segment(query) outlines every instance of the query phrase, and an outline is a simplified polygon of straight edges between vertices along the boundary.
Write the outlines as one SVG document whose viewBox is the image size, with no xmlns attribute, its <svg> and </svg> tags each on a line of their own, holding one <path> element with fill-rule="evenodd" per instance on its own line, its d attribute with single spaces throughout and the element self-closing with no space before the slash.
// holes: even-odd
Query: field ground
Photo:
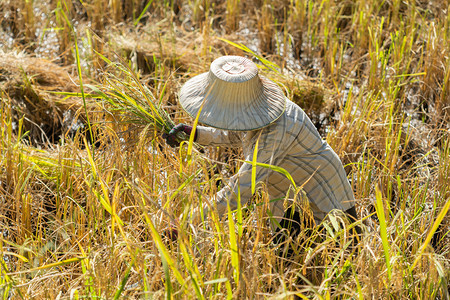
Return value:
<svg viewBox="0 0 450 300">
<path fill-rule="evenodd" d="M 448 1 L 396 0 L 383 1 L 209 0 L 166 0 L 150 1 L 128 0 L 1 0 L 0 5 L 0 79 L 1 115 L 0 200 L 1 262 L 0 293 L 4 299 L 116 299 L 120 298 L 279 299 L 299 297 L 303 299 L 449 299 L 450 271 L 449 216 L 450 200 L 450 18 Z M 237 171 L 242 159 L 240 150 L 202 148 L 188 143 L 174 150 L 166 145 L 160 134 L 175 123 L 194 123 L 178 106 L 177 92 L 186 80 L 207 70 L 214 58 L 229 54 L 247 56 L 257 63 L 262 73 L 282 86 L 289 98 L 301 106 L 343 161 L 357 199 L 357 210 L 364 232 L 357 247 L 352 247 L 349 226 L 336 216 L 326 219 L 321 240 L 315 230 L 308 238 L 306 231 L 292 245 L 296 251 L 289 260 L 278 255 L 268 223 L 267 196 L 263 187 L 244 208 L 224 219 L 209 211 L 204 223 L 196 227 L 189 222 L 190 212 L 219 189 L 221 182 Z M 177 229 L 172 241 L 162 233 L 169 228 Z"/>
</svg>

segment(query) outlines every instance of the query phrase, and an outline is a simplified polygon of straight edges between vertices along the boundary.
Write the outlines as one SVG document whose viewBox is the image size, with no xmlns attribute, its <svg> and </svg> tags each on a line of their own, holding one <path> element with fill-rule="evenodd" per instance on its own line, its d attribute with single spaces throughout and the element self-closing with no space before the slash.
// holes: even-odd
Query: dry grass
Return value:
<svg viewBox="0 0 450 300">
<path fill-rule="evenodd" d="M 5 299 L 154 298 L 228 298 L 275 299 L 292 298 L 294 293 L 305 299 L 351 298 L 448 299 L 450 259 L 449 234 L 450 179 L 449 94 L 450 75 L 449 10 L 447 1 L 285 1 L 281 0 L 175 1 L 31 1 L 1 1 L 0 6 L 0 48 L 1 137 L 0 178 L 0 293 Z M 291 259 L 279 258 L 267 220 L 267 196 L 263 188 L 244 211 L 225 221 L 210 211 L 204 224 L 192 227 L 188 214 L 217 191 L 220 181 L 236 171 L 241 153 L 235 150 L 195 148 L 191 157 L 186 146 L 174 150 L 166 145 L 152 125 L 138 126 L 117 121 L 125 116 L 102 105 L 91 86 L 110 92 L 113 75 L 128 86 L 131 74 L 137 77 L 150 96 L 164 108 L 175 122 L 192 123 L 177 104 L 177 91 L 187 79 L 207 70 L 211 61 L 224 54 L 248 55 L 260 64 L 263 73 L 284 87 L 290 99 L 302 106 L 344 163 L 356 195 L 358 215 L 364 219 L 364 233 L 358 247 L 350 248 L 348 225 L 333 214 L 325 223 L 325 239 L 318 241 L 317 232 L 294 243 L 298 250 Z M 175 242 L 166 239 L 160 234 L 171 225 L 179 231 Z M 126 61 L 130 67 L 127 72 L 116 72 L 113 62 Z M 237 48 L 219 38 L 248 46 Z M 82 89 L 77 68 L 81 69 Z"/>
<path fill-rule="evenodd" d="M 0 87 L 6 101 L 3 105 L 7 108 L 13 108 L 11 112 L 12 121 L 16 123 L 23 118 L 24 126 L 23 130 L 28 131 L 29 142 L 34 144 L 55 143 L 59 140 L 60 136 L 72 131 L 72 126 L 75 126 L 77 120 L 72 119 L 77 113 L 81 106 L 81 100 L 77 97 L 65 97 L 57 93 L 70 92 L 75 93 L 79 92 L 77 85 L 69 75 L 68 68 L 61 67 L 56 64 L 41 58 L 30 57 L 24 54 L 3 53 L 0 59 L 0 72 L 1 76 Z"/>
</svg>

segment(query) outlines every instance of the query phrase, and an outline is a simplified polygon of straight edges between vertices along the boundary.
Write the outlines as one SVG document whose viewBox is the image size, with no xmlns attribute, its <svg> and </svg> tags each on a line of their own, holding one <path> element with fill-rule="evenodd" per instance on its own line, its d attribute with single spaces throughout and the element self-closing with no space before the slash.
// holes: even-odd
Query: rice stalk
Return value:
<svg viewBox="0 0 450 300">
<path fill-rule="evenodd" d="M 135 253 L 135 254 L 132 261 L 129 265 L 126 270 L 123 278 L 121 281 L 119 288 L 115 294 L 114 296 L 114 300 L 118 300 L 120 297 L 130 276 L 130 273 L 135 264 L 136 256 L 137 253 Z"/>
<path fill-rule="evenodd" d="M 73 63 L 73 56 L 71 52 L 73 40 L 73 29 L 70 24 L 69 19 L 71 20 L 73 15 L 73 8 L 72 1 L 65 1 L 57 0 L 56 7 L 54 11 L 56 23 L 59 29 L 58 31 L 58 35 L 60 51 L 65 62 L 69 64 Z"/>
<path fill-rule="evenodd" d="M 137 26 L 140 21 L 145 14 L 149 8 L 153 1 L 154 0 L 150 0 L 146 5 L 140 14 L 134 21 L 134 26 Z"/>
<path fill-rule="evenodd" d="M 99 83 L 84 87 L 88 111 L 101 144 L 95 158 L 87 151 L 83 136 L 85 127 L 55 140 L 44 138 L 40 150 L 29 146 L 34 134 L 26 123 L 29 118 L 37 125 L 50 115 L 52 101 L 34 91 L 14 93 L 23 89 L 46 86 L 55 91 L 70 90 L 56 80 L 48 81 L 43 74 L 57 67 L 41 68 L 44 72 L 27 74 L 17 84 L 11 74 L 22 74 L 4 63 L 0 66 L 1 128 L 0 217 L 0 294 L 4 299 L 27 298 L 45 299 L 126 298 L 289 298 L 295 292 L 301 299 L 373 299 L 400 298 L 447 299 L 449 269 L 448 234 L 449 158 L 448 125 L 444 122 L 449 105 L 448 4 L 444 1 L 359 1 L 231 0 L 226 3 L 242 11 L 238 31 L 225 35 L 231 15 L 225 15 L 226 5 L 217 1 L 155 1 L 145 10 L 148 1 L 110 1 L 112 7 L 105 6 L 106 0 L 78 1 L 53 0 L 49 10 L 37 1 L 26 0 L 35 6 L 35 30 L 39 31 L 41 18 L 48 18 L 45 29 L 57 39 L 54 49 L 63 57 L 46 57 L 63 64 L 75 62 L 73 38 L 60 10 L 64 10 L 76 29 L 84 82 L 94 75 Z M 231 228 L 212 212 L 201 229 L 209 238 L 201 240 L 189 223 L 177 247 L 172 244 L 161 252 L 143 215 L 147 213 L 159 233 L 166 219 L 175 220 L 178 212 L 187 211 L 215 196 L 217 179 L 235 171 L 241 152 L 205 148 L 201 156 L 192 156 L 191 167 L 186 167 L 186 150 L 171 151 L 157 139 L 155 121 L 136 108 L 148 121 L 144 121 L 129 111 L 118 113 L 95 89 L 111 97 L 106 82 L 111 79 L 128 97 L 119 97 L 119 101 L 146 100 L 136 83 L 130 92 L 128 75 L 109 62 L 109 73 L 98 73 L 104 65 L 95 63 L 94 49 L 108 58 L 119 47 L 108 36 L 134 34 L 137 41 L 123 55 L 128 58 L 135 52 L 150 66 L 144 68 L 138 63 L 143 78 L 150 78 L 148 88 L 155 96 L 152 100 L 155 106 L 176 103 L 172 83 L 179 87 L 184 80 L 206 70 L 206 64 L 211 58 L 226 54 L 242 53 L 275 61 L 282 67 L 282 75 L 291 80 L 312 80 L 331 92 L 332 111 L 316 110 L 323 135 L 344 162 L 357 199 L 357 209 L 367 227 L 356 253 L 347 256 L 346 230 L 335 230 L 340 224 L 339 217 L 327 221 L 326 241 L 316 243 L 311 239 L 301 244 L 290 267 L 276 256 L 267 225 L 266 196 L 263 192 L 256 204 L 238 205 Z M 20 44 L 26 40 L 25 11 L 7 10 L 8 3 L 17 8 L 13 0 L 0 1 L 3 31 L 10 32 L 19 51 L 33 49 L 33 44 Z M 276 47 L 266 53 L 256 30 L 258 20 L 267 22 L 258 26 L 269 32 Z M 381 191 L 386 226 L 382 235 L 377 217 L 377 184 Z M 25 271 L 85 255 L 85 260 L 29 273 Z M 107 42 L 96 48 L 87 28 L 93 24 Z M 131 132 L 139 129 L 139 143 L 133 144 L 126 135 L 121 140 L 116 132 Z M 386 239 L 389 244 L 391 280 L 387 278 Z M 57 211 L 45 211 L 43 200 L 54 202 Z M 217 41 L 216 36 L 237 44 L 239 49 Z M 18 109 L 22 103 L 38 106 L 27 111 Z M 305 98 L 300 106 L 305 109 L 315 102 Z M 139 177 L 139 187 L 123 184 Z M 236 257 L 239 263 L 239 285 L 235 279 Z M 101 110 L 91 111 L 91 102 L 102 106 Z M 24 60 L 33 65 L 37 61 L 27 55 Z M 81 92 L 71 94 L 59 93 L 81 99 Z M 236 233 L 232 244 L 229 237 L 234 226 Z M 76 79 L 77 65 L 69 66 Z M 183 284 L 178 281 L 176 269 L 182 274 Z M 148 205 L 139 205 L 142 199 L 153 201 Z M 139 151 L 124 151 L 124 144 Z M 165 82 L 167 72 L 173 74 L 169 83 Z M 182 115 L 177 121 L 190 122 Z M 213 164 L 227 158 L 219 167 Z M 297 273 L 305 278 L 299 284 Z M 150 148 L 146 136 L 153 138 Z M 263 18 L 261 3 L 266 5 Z M 164 215 L 162 222 L 154 215 Z M 125 223 L 122 227 L 114 215 Z M 236 248 L 239 256 L 231 257 Z M 136 259 L 130 272 L 129 263 Z M 111 12 L 111 21 L 104 19 Z M 26 272 L 7 276 L 16 271 Z M 138 248 L 140 256 L 133 255 Z"/>
<path fill-rule="evenodd" d="M 383 251 L 384 249 L 385 260 L 387 268 L 388 277 L 389 281 L 391 280 L 392 276 L 392 272 L 390 256 L 390 247 L 388 239 L 387 223 L 386 221 L 384 208 L 382 196 L 380 191 L 377 187 L 376 192 L 376 209 L 377 215 L 379 219 L 380 225 L 379 223 L 380 229 L 380 234 L 382 241 Z"/>
<path fill-rule="evenodd" d="M 180 242 L 179 247 L 184 261 L 184 265 L 185 265 L 191 277 L 192 282 L 194 286 L 195 294 L 196 292 L 197 299 L 206 299 L 203 295 L 202 289 L 204 289 L 204 285 L 201 274 L 198 267 L 193 259 L 194 256 L 191 249 L 185 244 L 184 240 Z"/>
<path fill-rule="evenodd" d="M 239 6 L 240 4 L 240 0 L 227 0 L 226 3 L 226 22 L 227 32 L 233 32 L 237 30 L 238 28 L 238 20 L 240 12 Z"/>
<path fill-rule="evenodd" d="M 92 191 L 95 195 L 99 201 L 101 205 L 114 219 L 117 223 L 119 227 L 123 226 L 124 222 L 120 219 L 118 215 L 116 215 L 112 207 L 109 195 L 109 190 L 105 182 L 99 176 L 98 168 L 95 163 L 94 158 L 89 149 L 86 139 L 84 141 L 86 147 L 88 159 L 91 168 L 92 176 L 93 174 L 91 181 L 89 178 L 85 178 L 85 181 L 88 187 L 92 189 Z M 101 188 L 101 192 L 98 191 L 95 183 L 99 184 Z"/>
<path fill-rule="evenodd" d="M 234 269 L 233 273 L 236 286 L 236 288 L 239 288 L 240 280 L 240 255 L 238 245 L 237 243 L 238 239 L 236 236 L 234 218 L 233 218 L 230 206 L 229 201 L 227 202 L 227 206 L 229 237 L 229 244 L 231 255 L 231 263 Z"/>
<path fill-rule="evenodd" d="M 53 263 L 46 264 L 41 266 L 23 271 L 15 272 L 8 273 L 9 276 L 24 273 L 30 273 L 47 269 L 57 267 L 64 265 L 82 261 L 86 258 L 84 257 L 75 257 L 73 258 L 67 259 Z"/>
<path fill-rule="evenodd" d="M 256 184 L 256 169 L 257 157 L 259 141 L 259 135 L 258 137 L 256 140 L 256 141 L 253 154 L 252 162 L 251 181 L 251 191 L 253 195 L 255 192 Z"/>
<path fill-rule="evenodd" d="M 223 41 L 247 53 L 248 53 L 256 58 L 263 64 L 265 68 L 269 69 L 276 73 L 280 73 L 279 72 L 280 67 L 278 65 L 271 61 L 256 53 L 249 48 L 243 44 L 239 43 L 239 44 L 224 38 L 219 38 L 219 40 Z"/>
<path fill-rule="evenodd" d="M 264 0 L 260 9 L 260 13 L 258 23 L 257 21 L 259 38 L 261 41 L 261 50 L 266 53 L 270 53 L 274 51 L 275 48 L 274 43 L 275 32 L 276 32 L 275 28 L 276 24 L 275 25 L 274 7 L 270 0 Z"/>
<path fill-rule="evenodd" d="M 419 252 L 410 269 L 414 269 L 421 258 L 425 250 L 429 244 L 434 234 L 438 228 L 444 218 L 448 213 L 450 209 L 450 200 L 447 200 L 446 204 L 444 206 L 441 211 L 436 218 L 425 240 L 421 246 L 419 250 Z"/>
<path fill-rule="evenodd" d="M 205 95 L 204 99 L 201 104 L 198 112 L 195 118 L 193 125 L 192 131 L 189 138 L 188 145 L 187 153 L 188 165 L 191 165 L 192 161 L 192 154 L 194 142 L 194 139 L 197 128 L 199 122 L 199 118 L 201 114 L 204 104 L 209 95 L 213 89 L 215 84 L 215 81 L 209 88 Z"/>
<path fill-rule="evenodd" d="M 146 223 L 149 227 L 150 232 L 157 247 L 160 254 L 161 259 L 167 267 L 167 271 L 165 270 L 166 275 L 166 279 L 170 279 L 169 268 L 174 273 L 175 277 L 180 285 L 183 286 L 186 284 L 181 272 L 178 269 L 174 260 L 171 256 L 169 250 L 163 242 L 160 234 L 153 223 L 153 222 L 147 213 L 144 208 L 143 215 Z M 140 204 L 145 206 L 144 200 L 143 198 Z M 170 289 L 167 291 L 170 292 Z"/>
<path fill-rule="evenodd" d="M 140 81 L 138 76 L 131 68 L 120 63 L 114 63 L 102 56 L 103 60 L 108 63 L 109 67 L 112 71 L 106 72 L 103 77 L 102 83 L 98 85 L 86 85 L 91 89 L 91 93 L 95 95 L 98 99 L 102 100 L 100 104 L 108 115 L 112 117 L 115 122 L 121 125 L 125 125 L 130 130 L 141 130 L 148 126 L 152 126 L 157 130 L 167 134 L 175 125 L 169 115 L 164 109 L 162 103 L 162 95 L 159 96 L 159 101 L 147 86 L 143 85 Z M 182 131 L 177 134 L 179 141 L 187 140 L 187 137 Z M 166 90 L 163 87 L 162 94 Z"/>
<path fill-rule="evenodd" d="M 35 30 L 36 30 L 35 26 L 36 20 L 35 22 L 35 17 L 33 9 L 33 0 L 23 0 L 18 2 L 22 4 L 22 9 L 23 19 L 26 25 L 26 30 L 25 34 L 28 41 L 32 42 L 35 37 Z"/>
</svg>

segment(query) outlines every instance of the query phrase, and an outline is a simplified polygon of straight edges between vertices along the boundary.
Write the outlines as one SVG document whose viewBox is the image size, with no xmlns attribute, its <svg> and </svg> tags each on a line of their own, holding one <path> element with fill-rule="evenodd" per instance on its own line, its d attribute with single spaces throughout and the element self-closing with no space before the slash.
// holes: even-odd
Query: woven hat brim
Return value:
<svg viewBox="0 0 450 300">
<path fill-rule="evenodd" d="M 286 104 L 286 98 L 279 86 L 275 83 L 260 75 L 262 87 L 261 91 L 256 92 L 252 98 L 245 101 L 226 101 L 226 95 L 230 95 L 231 99 L 239 99 L 239 89 L 235 89 L 226 91 L 220 90 L 220 87 L 214 86 L 208 81 L 208 72 L 194 77 L 186 82 L 182 88 L 179 95 L 180 103 L 182 107 L 191 117 L 196 118 L 199 113 L 201 106 L 202 108 L 199 117 L 199 122 L 205 125 L 220 129 L 238 131 L 247 131 L 259 129 L 268 126 L 279 118 L 284 112 Z M 246 83 L 235 83 L 241 85 Z"/>
</svg>

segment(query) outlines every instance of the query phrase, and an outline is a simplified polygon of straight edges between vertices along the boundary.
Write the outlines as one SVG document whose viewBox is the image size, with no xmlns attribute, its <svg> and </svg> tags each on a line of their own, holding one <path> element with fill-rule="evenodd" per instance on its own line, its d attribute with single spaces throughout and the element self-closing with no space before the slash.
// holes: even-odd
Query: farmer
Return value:
<svg viewBox="0 0 450 300">
<path fill-rule="evenodd" d="M 344 169 L 339 158 L 332 149 L 322 138 L 304 111 L 294 103 L 287 99 L 278 85 L 259 74 L 257 66 L 249 59 L 237 56 L 224 56 L 213 61 L 208 72 L 199 75 L 186 82 L 179 93 L 180 104 L 186 112 L 194 118 L 199 114 L 199 122 L 210 127 L 197 126 L 194 139 L 196 143 L 207 146 L 243 147 L 245 161 L 235 176 L 216 194 L 213 202 L 220 216 L 227 215 L 227 200 L 232 210 L 237 209 L 237 195 L 239 191 L 242 205 L 252 197 L 252 163 L 255 146 L 258 140 L 257 162 L 282 168 L 289 172 L 297 187 L 301 186 L 306 194 L 315 221 L 319 222 L 332 210 L 337 209 L 346 212 L 351 219 L 356 220 L 354 197 Z M 270 203 L 273 219 L 279 223 L 275 228 L 289 228 L 290 234 L 298 234 L 301 213 L 284 209 L 284 199 L 294 199 L 291 181 L 284 175 L 269 168 L 256 166 L 256 182 L 264 182 L 271 199 L 281 199 Z M 176 135 L 180 130 L 190 135 L 193 127 L 180 123 L 164 136 L 168 144 L 174 147 L 179 145 Z"/>
</svg>

